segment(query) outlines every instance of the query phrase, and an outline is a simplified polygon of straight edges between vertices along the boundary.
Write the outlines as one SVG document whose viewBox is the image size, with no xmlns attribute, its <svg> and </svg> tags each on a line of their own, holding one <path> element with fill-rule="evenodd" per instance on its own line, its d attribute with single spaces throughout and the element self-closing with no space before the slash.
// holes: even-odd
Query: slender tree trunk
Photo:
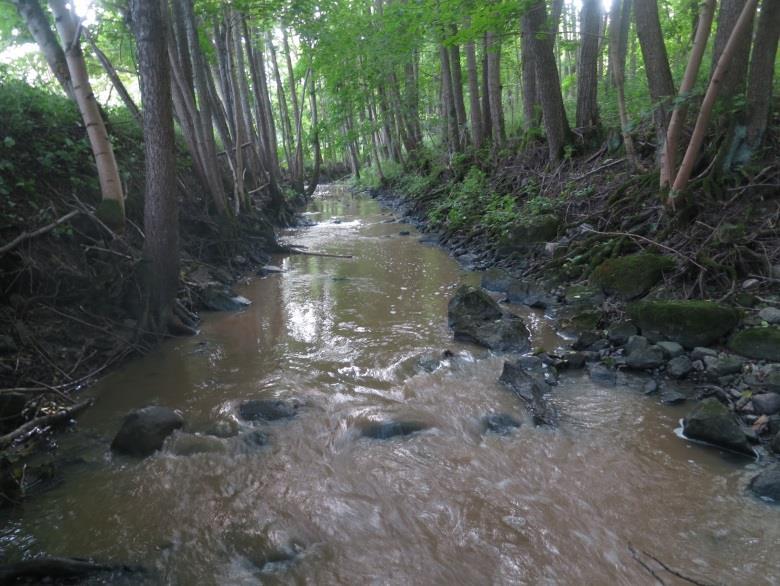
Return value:
<svg viewBox="0 0 780 586">
<path fill-rule="evenodd" d="M 761 146 L 769 120 L 771 104 L 775 61 L 778 45 L 778 37 L 780 33 L 780 2 L 773 0 L 763 0 L 752 55 L 747 95 L 747 122 L 746 143 L 751 152 Z"/>
<path fill-rule="evenodd" d="M 459 141 L 460 145 L 464 145 L 468 142 L 467 121 L 463 90 L 463 86 L 459 45 L 453 44 L 449 48 L 450 68 L 452 79 L 452 88 L 458 127 Z M 457 34 L 457 27 L 453 26 L 452 34 Z"/>
<path fill-rule="evenodd" d="M 226 38 L 225 43 L 227 53 L 225 66 L 228 78 L 228 89 L 233 107 L 233 122 L 235 143 L 234 170 L 234 212 L 237 217 L 242 207 L 246 208 L 248 203 L 245 184 L 244 144 L 246 139 L 241 100 L 240 101 L 238 83 L 235 58 L 233 54 L 233 37 L 235 33 L 234 20 L 232 16 L 228 14 L 225 25 Z"/>
<path fill-rule="evenodd" d="M 490 92 L 489 88 L 488 65 L 488 59 L 489 47 L 487 34 L 483 35 L 482 52 L 482 124 L 486 135 L 492 133 L 492 123 L 489 96 Z"/>
<path fill-rule="evenodd" d="M 293 120 L 299 121 L 301 114 L 296 91 L 296 84 L 293 70 L 292 61 L 287 32 L 286 28 L 283 28 L 283 45 L 287 70 L 291 105 L 292 105 Z M 294 163 L 292 171 L 292 182 L 295 189 L 300 192 L 303 192 L 303 169 L 302 150 L 296 148 L 293 160 Z M 300 143 L 302 139 L 300 133 L 296 133 L 296 144 Z"/>
<path fill-rule="evenodd" d="M 628 37 L 632 0 L 613 0 L 611 8 L 609 31 L 609 56 L 612 79 L 617 92 L 619 114 L 623 139 L 627 157 L 634 168 L 639 168 L 640 164 L 636 154 L 636 150 L 630 130 L 630 123 L 627 111 L 625 96 L 625 71 Z"/>
<path fill-rule="evenodd" d="M 166 54 L 166 32 L 160 3 L 155 0 L 131 0 L 131 11 L 137 46 L 143 104 L 146 190 L 144 204 L 144 215 L 146 274 L 148 308 L 146 328 L 156 332 L 165 333 L 170 329 L 179 280 L 179 259 L 178 218 L 175 178 L 175 149 L 170 80 Z"/>
<path fill-rule="evenodd" d="M 719 92 L 720 99 L 729 99 L 744 92 L 751 45 L 751 34 L 746 34 L 734 48 L 734 52 L 728 68 L 724 73 Z M 746 0 L 722 0 L 720 6 L 717 27 L 712 54 L 711 75 L 713 75 L 721 56 L 746 3 Z M 748 26 L 752 31 L 752 19 Z"/>
<path fill-rule="evenodd" d="M 494 147 L 498 148 L 502 146 L 505 140 L 505 133 L 503 121 L 502 91 L 501 80 L 500 60 L 501 54 L 501 43 L 493 32 L 486 33 L 488 48 L 487 62 L 488 68 L 488 88 L 489 98 L 488 98 L 491 122 L 491 136 Z"/>
<path fill-rule="evenodd" d="M 142 126 L 143 124 L 143 119 L 140 111 L 121 80 L 115 69 L 105 54 L 96 44 L 93 37 L 86 28 L 81 30 L 89 43 L 93 52 L 98 59 L 121 99 L 123 103 L 136 121 Z"/>
<path fill-rule="evenodd" d="M 694 41 L 679 92 L 679 100 L 673 111 L 669 125 L 665 146 L 665 152 L 661 162 L 660 179 L 661 188 L 668 188 L 676 173 L 677 157 L 677 147 L 687 114 L 687 106 L 685 102 L 695 83 L 706 47 L 710 32 L 715 8 L 716 0 L 704 0 L 699 15 Z"/>
<path fill-rule="evenodd" d="M 666 135 L 671 111 L 670 102 L 675 93 L 674 86 L 658 14 L 657 0 L 635 0 L 634 5 L 636 28 L 644 60 L 650 95 L 653 102 L 656 106 L 654 113 L 657 141 L 657 154 L 659 161 L 664 151 Z"/>
<path fill-rule="evenodd" d="M 532 5 L 526 14 L 531 34 L 532 44 L 532 54 L 536 68 L 536 82 L 541 101 L 545 131 L 547 138 L 550 159 L 554 161 L 559 160 L 563 154 L 564 147 L 570 140 L 570 130 L 564 107 L 558 70 L 553 49 L 553 41 L 547 23 L 547 17 L 545 3 L 540 0 Z"/>
<path fill-rule="evenodd" d="M 450 69 L 449 54 L 445 46 L 440 44 L 439 50 L 440 54 L 441 72 L 441 92 L 442 112 L 443 136 L 446 136 L 446 141 L 449 153 L 460 152 L 460 147 L 457 117 L 452 87 L 452 78 Z"/>
<path fill-rule="evenodd" d="M 536 65 L 533 57 L 532 36 L 533 34 L 528 17 L 524 14 L 521 20 L 522 35 L 521 38 L 521 75 L 523 90 L 523 100 L 524 126 L 527 131 L 538 126 L 541 121 L 541 108 L 536 83 Z"/>
<path fill-rule="evenodd" d="M 741 13 L 723 50 L 703 100 L 692 136 L 669 196 L 671 206 L 674 207 L 674 200 L 686 189 L 704 139 L 718 93 L 731 61 L 744 40 L 744 36 L 749 36 L 758 0 L 747 0 Z"/>
<path fill-rule="evenodd" d="M 602 17 L 602 0 L 584 0 L 581 13 L 580 46 L 577 63 L 577 94 L 576 127 L 595 129 L 599 127 L 598 103 L 598 72 L 599 36 Z"/>
<path fill-rule="evenodd" d="M 273 44 L 270 32 L 266 32 L 266 44 L 270 50 L 273 69 L 277 92 L 277 101 L 280 112 L 280 122 L 282 131 L 283 147 L 288 168 L 288 172 L 293 173 L 293 164 L 292 155 L 293 151 L 292 144 L 292 129 L 289 115 L 289 111 L 278 64 L 276 50 Z"/>
<path fill-rule="evenodd" d="M 475 47 L 473 41 L 466 44 L 465 48 L 467 64 L 467 72 L 469 91 L 471 132 L 475 148 L 480 149 L 484 140 L 484 130 L 482 124 L 482 118 L 480 108 L 479 82 Z"/>
<path fill-rule="evenodd" d="M 314 148 L 314 156 L 312 177 L 309 183 L 306 193 L 307 197 L 311 197 L 315 191 L 319 182 L 319 178 L 321 166 L 321 148 L 319 134 L 319 124 L 316 93 L 316 81 L 312 79 L 310 85 L 310 102 L 312 129 L 312 140 Z"/>
<path fill-rule="evenodd" d="M 123 192 L 117 164 L 109 137 L 89 80 L 87 69 L 78 36 L 77 24 L 74 16 L 67 7 L 64 0 L 48 0 L 55 17 L 55 23 L 64 47 L 65 56 L 73 86 L 73 92 L 86 128 L 93 154 L 95 158 L 103 200 L 98 211 L 105 222 L 119 229 L 123 228 L 125 219 Z"/>
<path fill-rule="evenodd" d="M 75 100 L 71 77 L 63 50 L 50 26 L 49 22 L 38 0 L 11 0 L 25 23 L 31 35 L 36 42 L 61 88 L 68 97 Z"/>
</svg>

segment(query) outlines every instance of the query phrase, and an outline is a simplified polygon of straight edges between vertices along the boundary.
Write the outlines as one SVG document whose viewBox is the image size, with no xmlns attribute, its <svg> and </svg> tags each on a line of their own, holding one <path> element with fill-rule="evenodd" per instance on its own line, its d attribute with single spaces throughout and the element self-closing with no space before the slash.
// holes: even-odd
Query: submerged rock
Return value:
<svg viewBox="0 0 780 586">
<path fill-rule="evenodd" d="M 291 418 L 297 414 L 297 405 L 280 400 L 264 399 L 256 399 L 242 402 L 238 407 L 238 413 L 240 418 L 246 421 L 272 421 Z"/>
<path fill-rule="evenodd" d="M 428 429 L 429 426 L 419 421 L 393 420 L 388 421 L 370 422 L 361 427 L 361 436 L 373 439 L 389 439 L 398 436 L 405 436 Z"/>
<path fill-rule="evenodd" d="M 683 424 L 683 433 L 690 439 L 699 440 L 745 454 L 755 455 L 749 444 L 748 439 L 732 412 L 715 398 L 709 398 L 700 402 L 685 418 Z"/>
<path fill-rule="evenodd" d="M 655 254 L 640 253 L 626 256 L 608 259 L 599 265 L 591 274 L 590 279 L 592 283 L 599 287 L 606 293 L 624 300 L 632 300 L 647 294 L 652 287 L 660 280 L 663 272 L 674 267 L 674 262 L 670 258 Z"/>
<path fill-rule="evenodd" d="M 738 311 L 730 307 L 709 301 L 657 300 L 635 302 L 629 305 L 628 311 L 632 318 L 639 326 L 643 335 L 651 340 L 668 340 L 676 342 L 687 348 L 706 345 L 716 342 L 730 332 L 737 324 L 739 317 Z"/>
<path fill-rule="evenodd" d="M 223 453 L 227 451 L 227 445 L 225 441 L 211 435 L 203 435 L 195 433 L 188 433 L 176 432 L 166 446 L 166 450 L 170 450 L 171 453 L 181 456 L 188 456 L 206 453 Z"/>
<path fill-rule="evenodd" d="M 757 327 L 743 330 L 735 334 L 729 342 L 729 348 L 738 354 L 754 359 L 765 360 L 772 362 L 780 362 L 780 328 L 776 327 Z"/>
<path fill-rule="evenodd" d="M 501 435 L 507 435 L 511 433 L 513 429 L 519 428 L 522 423 L 510 415 L 505 413 L 496 413 L 487 415 L 482 420 L 483 427 L 485 431 Z"/>
<path fill-rule="evenodd" d="M 676 391 L 668 390 L 661 393 L 660 398 L 661 403 L 665 405 L 675 405 L 683 403 L 687 400 L 686 396 Z"/>
<path fill-rule="evenodd" d="M 588 370 L 591 380 L 596 383 L 608 386 L 615 386 L 617 383 L 617 374 L 615 370 L 602 363 L 594 363 L 589 366 Z"/>
<path fill-rule="evenodd" d="M 558 420 L 558 412 L 544 396 L 550 391 L 550 386 L 538 375 L 529 374 L 518 362 L 505 361 L 499 382 L 512 391 L 524 401 L 536 425 L 555 425 Z"/>
<path fill-rule="evenodd" d="M 529 339 L 530 335 L 522 319 L 508 312 L 503 311 L 497 303 L 481 289 L 464 285 L 458 289 L 448 305 L 448 325 L 453 329 L 455 339 L 471 342 L 499 351 L 526 351 L 530 346 Z"/>
<path fill-rule="evenodd" d="M 184 426 L 184 419 L 179 413 L 169 408 L 157 406 L 149 406 L 130 412 L 124 419 L 119 431 L 113 440 L 111 446 L 112 450 L 123 454 L 140 457 L 144 457 L 160 449 L 168 435 Z"/>
<path fill-rule="evenodd" d="M 506 292 L 509 303 L 526 305 L 532 307 L 544 309 L 555 304 L 557 300 L 552 295 L 545 291 L 541 284 L 528 280 L 515 280 L 509 284 Z"/>
<path fill-rule="evenodd" d="M 44 584 L 77 583 L 99 574 L 106 578 L 106 574 L 113 574 L 116 579 L 118 574 L 143 572 L 140 568 L 134 568 L 129 566 L 104 564 L 83 558 L 43 557 L 19 562 L 0 565 L 0 584 Z"/>
<path fill-rule="evenodd" d="M 780 465 L 775 465 L 765 469 L 750 481 L 749 488 L 758 498 L 767 499 L 776 502 L 780 502 Z"/>
<path fill-rule="evenodd" d="M 236 294 L 228 288 L 217 286 L 210 286 L 202 291 L 201 303 L 207 310 L 216 311 L 234 311 L 239 310 L 251 305 L 251 301 L 242 296 Z"/>
</svg>

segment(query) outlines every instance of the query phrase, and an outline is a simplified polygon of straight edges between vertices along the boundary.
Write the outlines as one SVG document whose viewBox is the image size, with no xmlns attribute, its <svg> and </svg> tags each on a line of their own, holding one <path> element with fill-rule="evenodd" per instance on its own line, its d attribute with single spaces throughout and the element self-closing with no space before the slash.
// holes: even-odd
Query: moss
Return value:
<svg viewBox="0 0 780 586">
<path fill-rule="evenodd" d="M 108 199 L 103 199 L 97 207 L 96 212 L 97 217 L 109 227 L 113 229 L 121 229 L 124 225 L 125 216 L 123 208 L 119 201 Z"/>
<path fill-rule="evenodd" d="M 542 214 L 538 215 L 528 215 L 513 224 L 506 239 L 506 244 L 513 245 L 521 245 L 551 241 L 556 238 L 560 225 L 560 218 L 554 214 Z"/>
<path fill-rule="evenodd" d="M 739 322 L 739 314 L 736 309 L 709 301 L 657 300 L 633 302 L 628 308 L 629 315 L 642 330 L 642 334 L 653 340 L 668 340 L 677 342 L 688 348 L 713 344 L 730 332 Z"/>
<path fill-rule="evenodd" d="M 776 327 L 756 327 L 743 330 L 735 334 L 729 342 L 730 349 L 739 354 L 751 358 L 765 360 L 773 362 L 780 362 L 780 328 Z"/>
<path fill-rule="evenodd" d="M 644 295 L 660 280 L 663 272 L 674 267 L 674 262 L 670 258 L 655 254 L 644 254 L 644 253 L 609 259 L 600 264 L 591 274 L 590 279 L 593 284 L 603 289 L 605 293 L 627 300 L 635 299 Z"/>
</svg>

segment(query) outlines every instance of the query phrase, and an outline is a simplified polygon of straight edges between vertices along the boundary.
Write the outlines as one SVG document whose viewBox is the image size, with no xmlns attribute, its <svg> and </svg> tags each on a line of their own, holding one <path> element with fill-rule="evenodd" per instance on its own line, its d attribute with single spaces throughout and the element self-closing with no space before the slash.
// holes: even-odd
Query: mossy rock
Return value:
<svg viewBox="0 0 780 586">
<path fill-rule="evenodd" d="M 560 218 L 553 214 L 541 214 L 539 215 L 530 215 L 525 217 L 513 224 L 506 239 L 505 244 L 511 246 L 520 246 L 530 244 L 548 242 L 554 240 L 557 236 L 560 225 Z"/>
<path fill-rule="evenodd" d="M 590 279 L 593 284 L 603 289 L 605 293 L 626 300 L 631 300 L 645 295 L 661 278 L 664 271 L 674 267 L 674 262 L 670 258 L 655 254 L 647 254 L 643 253 L 608 259 L 601 263 L 591 274 Z"/>
<path fill-rule="evenodd" d="M 772 362 L 780 362 L 780 328 L 776 327 L 755 327 L 740 331 L 733 336 L 729 342 L 729 348 L 733 351 L 740 355 L 755 359 L 766 360 Z"/>
<path fill-rule="evenodd" d="M 604 313 L 600 310 L 596 309 L 594 310 L 587 310 L 576 313 L 564 319 L 562 324 L 564 328 L 579 333 L 596 330 L 604 318 Z"/>
<path fill-rule="evenodd" d="M 708 346 L 718 341 L 736 327 L 740 316 L 736 309 L 710 301 L 662 300 L 647 300 L 631 303 L 628 308 L 628 313 L 641 330 L 643 335 L 652 341 L 667 340 L 677 342 L 689 349 L 699 346 Z"/>
</svg>

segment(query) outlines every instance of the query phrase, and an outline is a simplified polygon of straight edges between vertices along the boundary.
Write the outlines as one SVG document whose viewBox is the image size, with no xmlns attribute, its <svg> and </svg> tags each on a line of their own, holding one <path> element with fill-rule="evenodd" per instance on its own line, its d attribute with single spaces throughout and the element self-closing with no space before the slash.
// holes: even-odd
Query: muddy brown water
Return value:
<svg viewBox="0 0 780 586">
<path fill-rule="evenodd" d="M 780 584 L 780 509 L 747 496 L 744 489 L 756 465 L 680 439 L 673 432 L 687 407 L 665 407 L 627 387 L 602 388 L 581 375 L 566 376 L 553 392 L 563 418 L 559 429 L 533 428 L 516 398 L 496 383 L 503 359 L 475 347 L 453 342 L 446 325 L 446 302 L 458 283 L 478 281 L 437 248 L 421 244 L 376 203 L 333 186 L 321 192 L 311 207 L 316 226 L 292 231 L 285 238 L 315 251 L 354 255 L 353 260 L 310 256 L 277 257 L 285 272 L 251 280 L 238 289 L 254 303 L 244 312 L 207 315 L 200 336 L 168 342 L 161 350 L 107 377 L 91 390 L 99 400 L 73 432 L 60 438 L 63 453 L 78 456 L 75 464 L 64 468 L 65 482 L 2 517 L 0 547 L 6 561 L 43 554 L 82 556 L 140 564 L 150 569 L 146 581 L 167 584 L 655 584 L 649 567 L 667 584 L 684 583 L 661 568 L 649 555 L 689 577 L 716 584 Z M 238 431 L 240 437 L 224 439 L 180 436 L 152 457 L 140 461 L 113 456 L 107 446 L 126 411 L 153 402 L 182 410 L 191 433 L 218 425 Z M 296 418 L 256 426 L 238 421 L 235 405 L 248 398 L 278 398 L 301 403 Z M 427 423 L 431 429 L 403 438 L 376 440 L 359 437 L 358 428 L 367 421 L 402 417 Z M 549 317 L 525 311 L 536 345 L 552 350 L 562 344 Z M 510 435 L 483 434 L 480 420 L 486 413 L 508 413 L 526 422 Z M 418 359 L 447 349 L 456 353 L 431 372 L 419 368 Z M 245 439 L 253 429 L 262 429 L 269 441 L 262 448 Z"/>
</svg>

